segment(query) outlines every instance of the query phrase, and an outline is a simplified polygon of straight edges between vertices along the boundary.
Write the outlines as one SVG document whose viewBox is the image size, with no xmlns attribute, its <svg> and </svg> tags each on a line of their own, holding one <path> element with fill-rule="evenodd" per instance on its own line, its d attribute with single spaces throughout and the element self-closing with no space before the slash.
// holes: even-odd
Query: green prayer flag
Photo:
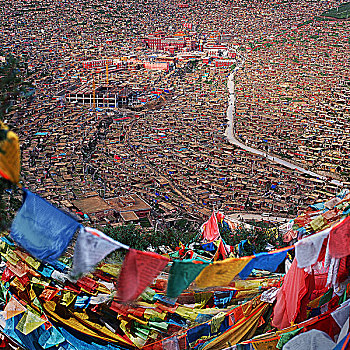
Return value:
<svg viewBox="0 0 350 350">
<path fill-rule="evenodd" d="M 304 327 L 302 327 L 286 333 L 280 334 L 280 338 L 276 346 L 277 349 L 282 349 L 285 344 L 299 333 L 303 328 Z"/>
<path fill-rule="evenodd" d="M 149 325 L 152 329 L 163 332 L 166 332 L 168 327 L 168 323 L 166 322 L 161 322 L 149 321 Z"/>
<path fill-rule="evenodd" d="M 150 303 L 153 303 L 153 300 L 155 293 L 156 295 L 155 291 L 148 287 L 140 294 L 142 295 L 140 295 L 143 300 Z"/>
<path fill-rule="evenodd" d="M 189 259 L 183 260 L 175 260 L 172 265 L 169 273 L 169 277 L 167 289 L 167 297 L 175 298 L 182 293 L 182 291 L 188 287 L 196 278 L 205 267 L 210 264 L 202 261 Z"/>
<path fill-rule="evenodd" d="M 33 303 L 34 306 L 38 307 L 41 312 L 44 313 L 43 307 L 42 307 L 40 302 L 38 298 L 36 296 L 35 298 L 32 303 Z"/>
<path fill-rule="evenodd" d="M 333 289 L 331 288 L 320 298 L 319 305 L 320 306 L 322 306 L 330 301 L 333 295 Z"/>
<path fill-rule="evenodd" d="M 148 326 L 143 325 L 138 323 L 139 322 L 134 322 L 133 330 L 134 336 L 142 339 L 145 341 L 146 341 L 150 332 L 150 327 Z"/>
<path fill-rule="evenodd" d="M 5 302 L 7 299 L 7 295 L 8 291 L 4 284 L 1 281 L 0 283 L 0 301 Z"/>
</svg>

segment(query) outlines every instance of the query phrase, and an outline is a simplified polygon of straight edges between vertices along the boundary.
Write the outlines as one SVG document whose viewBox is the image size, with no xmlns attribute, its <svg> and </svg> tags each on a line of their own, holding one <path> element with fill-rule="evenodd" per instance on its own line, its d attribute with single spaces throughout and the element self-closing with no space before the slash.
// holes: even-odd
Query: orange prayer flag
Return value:
<svg viewBox="0 0 350 350">
<path fill-rule="evenodd" d="M 19 182 L 20 168 L 20 151 L 18 137 L 14 132 L 10 131 L 8 127 L 0 121 L 0 176 L 16 184 Z"/>
</svg>

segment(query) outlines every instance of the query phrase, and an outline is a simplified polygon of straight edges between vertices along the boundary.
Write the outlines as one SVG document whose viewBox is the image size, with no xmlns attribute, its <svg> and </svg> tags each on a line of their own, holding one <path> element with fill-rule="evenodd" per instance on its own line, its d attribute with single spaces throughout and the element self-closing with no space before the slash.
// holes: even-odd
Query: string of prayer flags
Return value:
<svg viewBox="0 0 350 350">
<path fill-rule="evenodd" d="M 216 240 L 219 236 L 220 234 L 216 216 L 214 210 L 211 216 L 208 221 L 204 224 L 203 235 L 203 239 L 209 242 Z"/>
<path fill-rule="evenodd" d="M 80 224 L 72 218 L 49 203 L 40 197 L 24 189 L 24 201 L 13 222 L 11 228 L 11 238 L 36 258 L 50 262 L 55 260 L 61 255 L 68 245 Z"/>
<path fill-rule="evenodd" d="M 94 269 L 94 266 L 114 250 L 122 248 L 128 250 L 129 247 L 112 239 L 97 229 L 81 227 L 75 246 L 73 260 L 73 266 L 70 272 L 70 279 L 76 281 L 84 274 Z"/>
<path fill-rule="evenodd" d="M 257 269 L 264 270 L 272 272 L 275 272 L 278 266 L 286 257 L 287 251 L 294 248 L 294 246 L 290 247 L 279 249 L 272 252 L 268 252 L 260 253 L 256 254 L 250 262 L 245 266 L 243 270 L 239 272 L 240 279 L 246 279 L 251 273 L 253 269 Z"/>
<path fill-rule="evenodd" d="M 167 289 L 167 296 L 171 298 L 175 298 L 182 293 L 183 290 L 186 289 L 205 267 L 210 264 L 202 261 L 187 259 L 185 260 L 175 260 L 172 265 L 169 273 L 169 277 Z"/>
<path fill-rule="evenodd" d="M 336 258 L 341 258 L 350 255 L 350 216 L 346 218 L 334 227 L 332 229 L 329 235 L 329 252 L 331 257 Z"/>
<path fill-rule="evenodd" d="M 203 288 L 215 286 L 225 286 L 229 285 L 233 278 L 248 264 L 252 257 L 245 257 L 241 258 L 230 258 L 220 261 L 214 262 L 206 267 L 199 275 L 196 280 L 197 287 Z"/>
<path fill-rule="evenodd" d="M 130 249 L 127 254 L 124 260 L 118 283 L 118 296 L 123 301 L 128 301 L 135 300 L 143 291 L 158 275 L 165 267 L 169 261 L 169 259 L 153 252 L 146 252 Z"/>
<path fill-rule="evenodd" d="M 251 309 L 251 311 L 244 314 L 244 316 L 231 327 L 220 335 L 214 338 L 207 343 L 202 347 L 203 350 L 216 349 L 222 349 L 230 347 L 235 344 L 239 343 L 242 339 L 249 338 L 255 331 L 258 326 L 262 316 L 266 311 L 269 305 L 261 302 Z"/>
<path fill-rule="evenodd" d="M 19 182 L 20 170 L 20 149 L 19 145 L 18 136 L 14 132 L 10 131 L 8 127 L 1 122 L 0 123 L 0 176 L 16 184 Z"/>
</svg>

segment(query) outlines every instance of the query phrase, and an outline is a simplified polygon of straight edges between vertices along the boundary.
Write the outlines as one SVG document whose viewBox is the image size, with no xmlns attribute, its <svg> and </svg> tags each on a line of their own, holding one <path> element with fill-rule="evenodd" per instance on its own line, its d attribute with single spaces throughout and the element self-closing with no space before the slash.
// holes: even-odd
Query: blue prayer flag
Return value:
<svg viewBox="0 0 350 350">
<path fill-rule="evenodd" d="M 40 197 L 24 189 L 24 201 L 13 222 L 11 228 L 11 238 L 32 255 L 37 258 L 51 263 L 61 255 L 68 245 L 80 224 L 72 218 L 49 203 Z"/>
<path fill-rule="evenodd" d="M 187 340 L 189 344 L 190 344 L 196 341 L 202 337 L 203 336 L 209 336 L 210 334 L 210 325 L 207 323 L 205 323 L 189 329 L 188 328 L 187 335 Z"/>
<path fill-rule="evenodd" d="M 244 268 L 239 274 L 241 279 L 245 279 L 249 276 L 253 269 L 257 269 L 266 270 L 271 272 L 275 272 L 279 264 L 285 259 L 288 249 L 273 253 L 265 253 L 267 252 L 256 254 L 255 256 Z M 289 248 L 293 250 L 293 247 Z"/>
<path fill-rule="evenodd" d="M 206 243 L 201 245 L 203 250 L 206 251 L 210 251 L 208 252 L 215 251 L 217 250 L 217 248 L 213 242 L 208 242 L 210 243 Z"/>
</svg>

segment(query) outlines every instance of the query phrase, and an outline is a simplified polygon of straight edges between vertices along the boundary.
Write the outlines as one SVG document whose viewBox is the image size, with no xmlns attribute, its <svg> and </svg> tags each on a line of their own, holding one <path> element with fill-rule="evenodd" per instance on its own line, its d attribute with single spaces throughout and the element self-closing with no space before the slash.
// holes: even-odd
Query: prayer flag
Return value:
<svg viewBox="0 0 350 350">
<path fill-rule="evenodd" d="M 213 261 L 216 261 L 220 259 L 220 257 L 222 261 L 223 260 L 227 258 L 229 254 L 226 247 L 225 246 L 222 239 L 221 238 L 217 241 L 213 243 L 217 246 L 217 250 L 213 258 Z"/>
<path fill-rule="evenodd" d="M 73 267 L 70 273 L 71 279 L 76 280 L 86 273 L 92 270 L 96 264 L 106 257 L 109 254 L 113 251 L 120 248 L 129 249 L 129 247 L 114 240 L 103 233 L 95 229 L 82 227 L 78 236 L 74 251 L 73 262 Z"/>
<path fill-rule="evenodd" d="M 323 216 L 321 215 L 318 216 L 310 222 L 310 225 L 314 232 L 317 232 L 324 228 L 326 221 L 325 221 Z"/>
<path fill-rule="evenodd" d="M 14 240 L 32 255 L 40 260 L 52 261 L 59 257 L 66 248 L 80 224 L 72 218 L 56 208 L 45 200 L 25 189 L 24 192 L 24 201 L 13 222 L 11 228 L 11 238 Z"/>
<path fill-rule="evenodd" d="M 164 339 L 162 342 L 163 349 L 166 350 L 180 350 L 178 340 L 176 336 L 173 337 Z"/>
<path fill-rule="evenodd" d="M 28 255 L 24 260 L 25 260 L 25 262 L 36 270 L 38 269 L 41 264 L 40 262 L 36 260 L 32 257 Z"/>
<path fill-rule="evenodd" d="M 54 327 L 50 327 L 49 329 L 42 333 L 38 339 L 38 343 L 43 349 L 47 349 L 52 347 L 57 346 L 65 341 L 65 339 L 59 331 Z"/>
<path fill-rule="evenodd" d="M 197 317 L 199 313 L 199 311 L 190 307 L 179 305 L 181 306 L 178 306 L 175 312 L 182 317 L 189 320 L 194 321 Z"/>
<path fill-rule="evenodd" d="M 308 299 L 314 288 L 314 276 L 309 274 L 302 269 L 298 268 L 296 259 L 295 258 L 292 264 L 286 275 L 282 286 L 277 294 L 277 299 L 273 313 L 272 325 L 278 329 L 282 329 L 290 326 L 292 322 L 300 322 L 304 320 L 306 316 L 306 311 Z"/>
<path fill-rule="evenodd" d="M 19 182 L 20 166 L 20 151 L 18 137 L 14 132 L 10 131 L 8 127 L 1 122 L 0 123 L 0 176 L 12 182 L 17 184 Z"/>
<path fill-rule="evenodd" d="M 119 278 L 118 283 L 118 296 L 123 301 L 130 301 L 136 299 L 142 292 L 158 275 L 162 271 L 169 261 L 169 259 L 152 252 L 146 252 L 130 249 L 125 258 Z"/>
<path fill-rule="evenodd" d="M 187 259 L 189 260 L 175 260 L 172 265 L 169 273 L 169 277 L 167 289 L 167 297 L 175 298 L 182 293 L 183 290 L 187 288 L 190 284 L 208 264 L 202 261 Z"/>
<path fill-rule="evenodd" d="M 222 261 L 215 262 L 206 267 L 200 274 L 196 279 L 196 283 L 198 287 L 203 288 L 214 286 L 227 286 L 238 273 L 248 264 L 252 257 L 244 257 L 242 258 L 229 258 Z"/>
<path fill-rule="evenodd" d="M 4 314 L 4 319 L 6 320 L 11 318 L 28 310 L 16 299 L 12 296 L 6 306 L 3 312 Z"/>
<path fill-rule="evenodd" d="M 76 296 L 77 295 L 71 292 L 66 290 L 62 290 L 61 293 L 61 297 L 60 304 L 63 306 L 67 306 L 67 307 L 75 300 Z"/>
<path fill-rule="evenodd" d="M 22 277 L 26 275 L 29 269 L 28 269 L 27 265 L 24 264 L 23 261 L 18 261 L 15 266 L 8 261 L 6 263 L 7 268 L 18 277 Z"/>
<path fill-rule="evenodd" d="M 54 298 L 59 291 L 59 289 L 52 287 L 46 287 L 42 292 L 39 297 L 41 299 L 46 300 L 44 301 L 49 301 Z"/>
<path fill-rule="evenodd" d="M 254 307 L 251 312 L 244 314 L 244 316 L 231 327 L 226 331 L 211 340 L 202 348 L 203 350 L 216 349 L 223 349 L 234 345 L 238 343 L 242 340 L 251 338 L 254 334 L 261 318 L 264 314 L 268 308 L 268 304 L 260 303 Z"/>
<path fill-rule="evenodd" d="M 220 234 L 219 231 L 217 220 L 215 213 L 216 212 L 213 212 L 210 218 L 204 225 L 203 234 L 203 238 L 208 242 L 210 242 L 216 240 Z"/>
<path fill-rule="evenodd" d="M 45 323 L 45 320 L 41 318 L 33 313 L 29 311 L 27 311 L 22 317 L 15 328 L 25 335 L 29 334 L 30 333 Z"/>
<path fill-rule="evenodd" d="M 309 236 L 298 241 L 295 245 L 295 254 L 298 264 L 298 268 L 304 268 L 312 265 L 316 263 L 319 257 L 324 241 L 328 236 L 331 230 L 330 228 L 327 229 Z"/>
<path fill-rule="evenodd" d="M 239 274 L 241 279 L 245 279 L 249 276 L 253 269 L 257 269 L 275 272 L 279 264 L 284 261 L 286 257 L 287 251 L 295 247 L 288 247 L 287 249 L 285 248 L 271 252 L 265 252 L 256 254 L 253 258 L 244 268 Z"/>
<path fill-rule="evenodd" d="M 348 217 L 334 227 L 332 229 L 329 235 L 329 252 L 331 257 L 337 258 L 341 258 L 350 255 L 350 217 Z"/>
</svg>

